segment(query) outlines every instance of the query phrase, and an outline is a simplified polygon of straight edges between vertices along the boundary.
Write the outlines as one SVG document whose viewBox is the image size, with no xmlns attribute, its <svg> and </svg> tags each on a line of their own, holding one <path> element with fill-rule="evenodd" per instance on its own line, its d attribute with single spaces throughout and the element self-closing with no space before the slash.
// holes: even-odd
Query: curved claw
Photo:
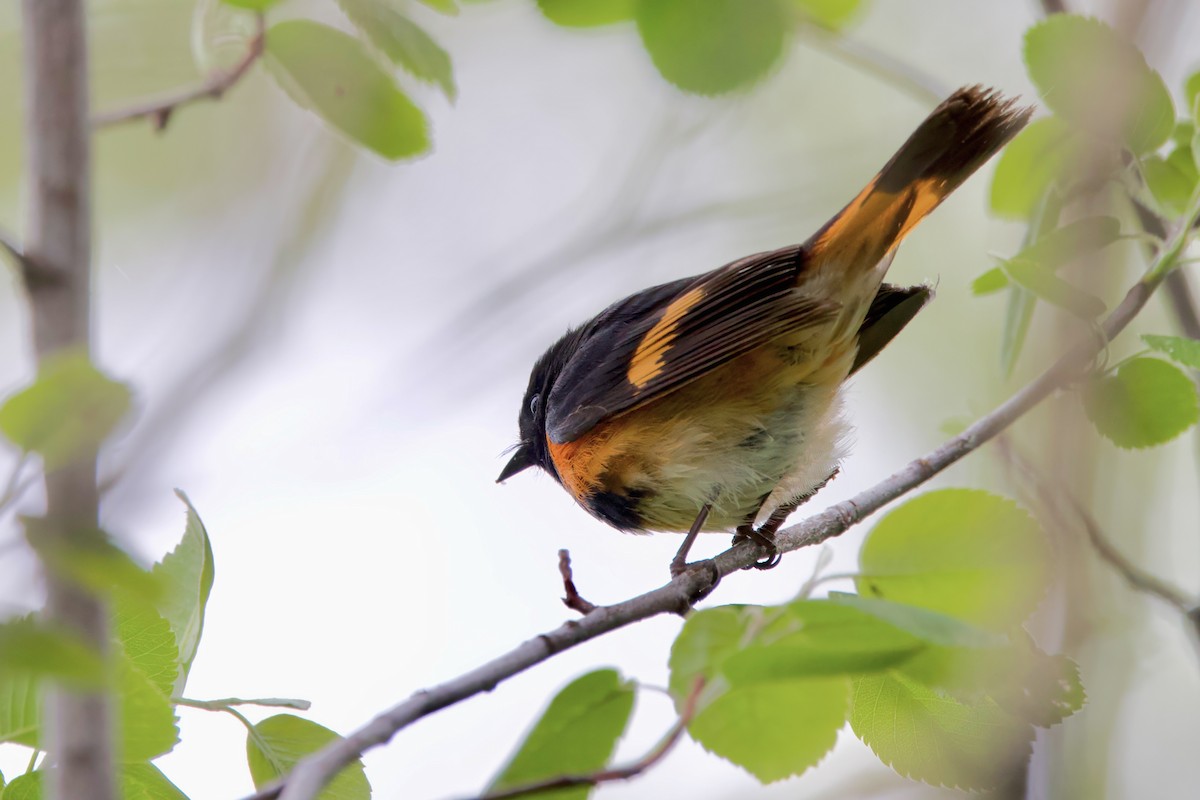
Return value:
<svg viewBox="0 0 1200 800">
<path fill-rule="evenodd" d="M 782 559 L 782 554 L 776 550 L 762 560 L 756 562 L 751 566 L 758 570 L 767 570 L 772 569 L 778 565 Z"/>
</svg>

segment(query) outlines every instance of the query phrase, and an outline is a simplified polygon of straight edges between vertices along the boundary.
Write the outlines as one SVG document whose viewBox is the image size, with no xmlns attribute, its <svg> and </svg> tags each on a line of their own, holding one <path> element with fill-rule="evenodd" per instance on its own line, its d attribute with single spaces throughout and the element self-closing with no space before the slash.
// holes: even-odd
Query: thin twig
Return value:
<svg viewBox="0 0 1200 800">
<path fill-rule="evenodd" d="M 565 594 L 561 601 L 569 608 L 585 615 L 595 610 L 598 607 L 581 596 L 574 585 L 569 551 L 561 548 L 558 552 L 559 560 L 559 569 L 563 582 Z"/>
<path fill-rule="evenodd" d="M 311 706 L 311 702 L 303 699 L 287 698 L 257 698 L 245 699 L 232 697 L 212 700 L 198 700 L 186 698 L 174 698 L 173 702 L 178 705 L 204 710 L 215 711 L 227 711 L 231 706 L 250 705 L 271 708 L 288 708 L 300 710 L 308 710 Z"/>
<path fill-rule="evenodd" d="M 676 746 L 696 712 L 698 700 L 705 683 L 702 676 L 697 676 L 677 721 L 655 746 L 641 758 L 625 766 L 611 768 L 584 775 L 567 775 L 483 795 L 473 800 L 502 800 L 538 794 L 553 790 L 583 786 L 595 786 L 602 783 L 628 780 L 655 766 Z"/>
<path fill-rule="evenodd" d="M 182 106 L 201 100 L 218 100 L 243 78 L 264 53 L 265 37 L 265 19 L 261 13 L 256 15 L 256 30 L 248 42 L 246 51 L 235 65 L 230 68 L 215 71 L 199 86 L 129 107 L 99 114 L 92 118 L 91 125 L 96 129 L 145 118 L 150 120 L 152 126 L 157 132 L 165 129 L 173 113 Z"/>
<path fill-rule="evenodd" d="M 677 613 L 708 592 L 723 577 L 749 567 L 765 554 L 765 549 L 747 541 L 731 547 L 711 560 L 712 570 L 698 569 L 682 573 L 664 586 L 615 605 L 599 607 L 587 615 L 527 641 L 507 653 L 441 685 L 419 691 L 406 700 L 385 711 L 354 732 L 298 762 L 291 774 L 256 793 L 253 800 L 311 800 L 345 766 L 423 717 L 485 691 L 564 650 L 640 620 L 666 613 Z M 1200 216 L 1200 198 L 1194 198 L 1189 215 L 1160 253 L 1144 279 L 1133 285 L 1117 308 L 1102 322 L 1103 339 L 1091 335 L 1080 341 L 1037 378 L 963 432 L 871 488 L 775 534 L 777 552 L 787 552 L 820 543 L 842 533 L 888 503 L 919 486 L 1002 432 L 1061 386 L 1077 378 L 1104 346 L 1119 334 L 1140 311 L 1184 250 L 1190 225 Z"/>
<path fill-rule="evenodd" d="M 867 44 L 847 38 L 814 25 L 808 25 L 800 28 L 800 34 L 810 45 L 820 49 L 842 62 L 902 91 L 923 104 L 937 105 L 951 93 L 952 88 L 931 75 Z"/>
</svg>

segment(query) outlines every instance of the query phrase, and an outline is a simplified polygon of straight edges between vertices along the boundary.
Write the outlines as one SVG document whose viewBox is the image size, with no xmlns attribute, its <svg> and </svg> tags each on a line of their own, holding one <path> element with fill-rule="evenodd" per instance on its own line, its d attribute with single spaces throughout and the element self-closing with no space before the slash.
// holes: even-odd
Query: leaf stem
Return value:
<svg viewBox="0 0 1200 800">
<path fill-rule="evenodd" d="M 38 758 L 43 752 L 35 747 L 32 752 L 24 773 L 28 775 L 34 771 Z"/>
<path fill-rule="evenodd" d="M 311 706 L 311 702 L 303 699 L 287 698 L 255 698 L 247 699 L 233 697 L 211 700 L 199 700 L 187 698 L 175 698 L 171 701 L 182 706 L 212 711 L 226 711 L 232 706 L 248 705 L 272 708 L 289 708 L 299 710 L 308 710 Z"/>
<path fill-rule="evenodd" d="M 811 46 L 855 69 L 903 92 L 923 104 L 935 105 L 951 93 L 951 89 L 930 75 L 897 58 L 864 43 L 852 40 L 815 25 L 800 26 L 800 35 Z"/>
</svg>

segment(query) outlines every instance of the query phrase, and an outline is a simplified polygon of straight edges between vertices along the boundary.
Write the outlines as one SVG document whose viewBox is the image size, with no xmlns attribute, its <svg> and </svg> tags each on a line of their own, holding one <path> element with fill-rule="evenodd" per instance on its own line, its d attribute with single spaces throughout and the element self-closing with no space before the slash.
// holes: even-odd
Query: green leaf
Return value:
<svg viewBox="0 0 1200 800">
<path fill-rule="evenodd" d="M 791 0 L 792 4 L 796 7 L 810 20 L 830 30 L 839 31 L 846 27 L 854 18 L 858 16 L 864 4 L 863 0 Z"/>
<path fill-rule="evenodd" d="M 398 89 L 390 75 L 383 71 L 354 37 L 324 25 L 306 20 L 290 20 L 271 26 L 266 37 L 267 63 L 279 83 L 298 104 L 313 111 L 354 141 L 386 158 L 395 160 L 423 153 L 430 146 L 424 114 Z"/>
<path fill-rule="evenodd" d="M 262 12 L 282 1 L 280 0 L 220 0 L 227 5 L 253 11 Z"/>
<path fill-rule="evenodd" d="M 122 653 L 115 657 L 117 664 L 117 686 L 121 727 L 121 755 L 124 760 L 131 761 L 149 760 L 170 751 L 180 739 L 174 709 L 167 696 Z"/>
<path fill-rule="evenodd" d="M 992 179 L 990 201 L 992 210 L 999 216 L 1010 219 L 1025 220 L 1031 217 L 1037 208 L 1040 199 L 1066 168 L 1071 151 L 1071 134 L 1061 120 L 1052 117 L 1034 120 L 1020 132 L 1001 153 Z"/>
<path fill-rule="evenodd" d="M 24 518 L 27 539 L 44 563 L 58 575 L 93 593 L 108 596 L 124 596 L 152 603 L 162 596 L 163 588 L 159 580 L 151 573 L 133 561 L 131 557 L 111 541 L 106 533 L 98 529 L 74 529 L 67 536 L 57 529 L 58 524 L 42 518 Z"/>
<path fill-rule="evenodd" d="M 369 40 L 393 61 L 418 79 L 437 84 L 449 100 L 455 101 L 457 93 L 450 56 L 429 35 L 385 0 L 337 0 L 349 19 L 366 34 Z"/>
<path fill-rule="evenodd" d="M 601 669 L 584 675 L 567 685 L 555 696 L 515 753 L 491 783 L 485 793 L 492 793 L 557 776 L 591 773 L 602 768 L 607 764 L 624 732 L 634 704 L 633 684 L 623 680 L 614 669 Z M 581 800 L 589 795 L 591 787 L 581 786 L 543 794 L 558 800 Z"/>
<path fill-rule="evenodd" d="M 850 684 L 846 677 L 823 677 L 760 683 L 728 690 L 705 705 L 688 726 L 689 734 L 707 750 L 744 768 L 764 783 L 800 774 L 817 763 L 835 744 L 838 731 L 844 726 L 848 709 Z"/>
<path fill-rule="evenodd" d="M 1014 286 L 1010 288 L 1001 345 L 1001 363 L 1004 375 L 1010 375 L 1023 348 L 1032 320 L 1036 299 L 1034 295 L 1020 287 Z M 1061 215 L 1064 200 L 1056 187 L 1050 186 L 1045 190 L 1036 203 L 1025 238 L 1024 246 L 1028 246 L 1055 228 Z"/>
<path fill-rule="evenodd" d="M 1148 189 L 1154 199 L 1156 207 L 1167 217 L 1179 217 L 1185 213 L 1200 177 L 1190 143 L 1175 148 L 1166 159 L 1154 155 L 1148 156 L 1142 160 L 1142 173 Z"/>
<path fill-rule="evenodd" d="M 794 631 L 752 642 L 725 654 L 721 670 L 734 687 L 760 682 L 877 670 L 905 660 L 926 646 L 923 640 L 879 617 L 848 604 L 825 600 L 804 600 L 791 603 L 784 608 L 798 623 Z"/>
<path fill-rule="evenodd" d="M 38 685 L 31 675 L 8 672 L 0 670 L 0 742 L 12 742 L 31 747 L 37 746 L 40 724 L 40 693 Z"/>
<path fill-rule="evenodd" d="M 1075 287 L 1034 262 L 1018 258 L 1002 261 L 1002 267 L 1009 279 L 1037 297 L 1087 320 L 1095 319 L 1105 311 L 1105 304 L 1098 298 Z"/>
<path fill-rule="evenodd" d="M 1089 418 L 1101 434 L 1121 448 L 1144 448 L 1164 443 L 1184 432 L 1200 418 L 1200 404 L 1195 387 L 1189 378 L 1175 366 L 1156 358 L 1136 358 L 1121 365 L 1115 374 L 1092 381 L 1083 393 L 1084 408 Z"/>
<path fill-rule="evenodd" d="M 757 612 L 760 616 L 762 611 L 736 606 L 724 606 L 691 613 L 672 646 L 669 661 L 669 689 L 678 706 L 687 697 L 697 676 L 710 680 L 718 674 L 725 660 L 748 643 L 748 627 Z"/>
<path fill-rule="evenodd" d="M 446 15 L 455 16 L 460 12 L 454 0 L 417 0 L 428 7 Z"/>
<path fill-rule="evenodd" d="M 982 296 L 1002 290 L 1010 285 L 1007 275 L 1001 267 L 995 267 L 979 275 L 971 284 L 971 292 L 977 296 Z"/>
<path fill-rule="evenodd" d="M 4 788 L 3 800 L 42 800 L 45 796 L 43 770 L 39 770 L 17 776 Z"/>
<path fill-rule="evenodd" d="M 1012 501 L 978 490 L 950 489 L 928 492 L 891 510 L 869 533 L 858 556 L 862 573 L 855 581 L 861 594 L 926 608 L 993 630 L 1006 630 L 1024 620 L 1036 607 L 1045 589 L 1049 570 L 1049 547 L 1036 521 Z"/>
<path fill-rule="evenodd" d="M 51 677 L 79 687 L 95 687 L 103 685 L 105 676 L 104 664 L 100 655 L 69 631 L 52 629 L 36 624 L 31 616 L 6 621 L 0 625 L 0 677 L 8 674 L 30 678 L 34 676 Z M 4 732 L 13 730 L 13 725 L 4 725 L 4 709 L 15 707 L 0 697 L 0 740 L 4 740 Z M 5 686 L 14 688 L 6 683 L 0 685 L 0 694 Z M 23 707 L 25 698 L 22 694 L 22 702 L 16 705 Z"/>
<path fill-rule="evenodd" d="M 1032 679 L 1028 688 L 1025 706 L 1025 717 L 1039 727 L 1047 728 L 1059 723 L 1082 708 L 1086 701 L 1086 695 L 1077 664 L 1071 659 L 1062 655 L 1047 655 L 1038 651 L 1038 658 L 1029 674 Z"/>
<path fill-rule="evenodd" d="M 134 763 L 119 765 L 119 776 L 122 800 L 189 800 L 155 765 L 147 763 Z M 45 770 L 41 769 L 18 777 L 6 788 L 2 796 L 4 800 L 11 800 L 15 797 L 21 800 L 41 800 L 45 796 L 44 781 Z"/>
<path fill-rule="evenodd" d="M 253 782 L 258 789 L 288 773 L 300 759 L 341 738 L 338 734 L 318 724 L 291 714 L 281 714 L 267 718 L 253 726 L 247 738 L 247 757 Z M 370 800 L 371 790 L 361 759 L 356 759 L 338 774 L 317 797 L 321 800 Z"/>
<path fill-rule="evenodd" d="M 639 0 L 636 6 L 636 19 L 643 43 L 660 73 L 669 81 L 685 91 L 706 95 L 716 95 L 747 87 L 762 78 L 780 60 L 788 26 L 787 14 L 779 0 Z"/>
<path fill-rule="evenodd" d="M 175 635 L 170 625 L 152 606 L 127 599 L 120 599 L 114 605 L 114 634 L 132 664 L 141 672 L 168 698 L 175 695 L 175 687 L 180 671 L 178 651 Z"/>
<path fill-rule="evenodd" d="M 176 494 L 188 508 L 185 531 L 179 544 L 152 571 L 164 587 L 164 594 L 157 604 L 158 610 L 170 625 L 176 640 L 179 656 L 179 674 L 172 697 L 182 693 L 202 635 L 206 605 L 213 585 L 215 570 L 211 545 L 204 525 L 195 509 L 182 491 L 176 490 Z"/>
<path fill-rule="evenodd" d="M 1200 71 L 1195 71 L 1186 80 L 1184 86 L 1184 92 L 1186 100 L 1186 110 L 1190 112 L 1192 119 L 1196 126 L 1200 126 Z"/>
<path fill-rule="evenodd" d="M 1002 784 L 1015 768 L 1020 770 L 1031 753 L 1032 727 L 1006 713 L 989 698 L 984 697 L 970 703 L 946 696 L 902 674 L 886 672 L 854 678 L 850 720 L 853 731 L 885 763 L 902 775 L 932 784 L 975 790 L 993 788 Z"/>
<path fill-rule="evenodd" d="M 120 773 L 123 800 L 188 800 L 187 796 L 176 786 L 155 766 L 149 763 L 121 764 Z"/>
<path fill-rule="evenodd" d="M 631 20 L 634 15 L 635 0 L 537 0 L 537 4 L 542 14 L 553 23 L 565 27 L 583 28 L 601 26 Z"/>
<path fill-rule="evenodd" d="M 41 453 L 46 470 L 55 470 L 71 463 L 98 447 L 127 412 L 130 406 L 130 393 L 127 385 L 110 380 L 92 365 L 85 354 L 71 351 L 58 354 L 42 361 L 35 383 L 11 397 L 0 408 L 0 431 L 21 449 Z"/>
<path fill-rule="evenodd" d="M 1155 350 L 1163 353 L 1179 364 L 1195 369 L 1200 370 L 1200 341 L 1177 336 L 1155 335 L 1142 335 L 1142 339 L 1147 345 Z"/>
<path fill-rule="evenodd" d="M 1082 130 L 1095 134 L 1109 132 L 1117 136 L 1137 155 L 1152 152 L 1168 140 L 1175 123 L 1175 114 L 1170 94 L 1158 73 L 1151 69 L 1135 46 L 1098 19 L 1066 14 L 1055 14 L 1029 29 L 1025 37 L 1024 58 L 1031 78 L 1047 106 Z"/>
</svg>

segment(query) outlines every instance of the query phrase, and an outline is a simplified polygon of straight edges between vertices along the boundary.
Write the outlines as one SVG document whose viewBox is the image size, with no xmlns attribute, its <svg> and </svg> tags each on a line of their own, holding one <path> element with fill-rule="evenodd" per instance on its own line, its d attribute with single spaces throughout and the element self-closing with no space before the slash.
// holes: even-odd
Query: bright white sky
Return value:
<svg viewBox="0 0 1200 800">
<path fill-rule="evenodd" d="M 423 16 L 453 55 L 461 97 L 453 109 L 431 91 L 419 94 L 435 125 L 436 155 L 399 167 L 358 156 L 325 234 L 297 266 L 294 278 L 259 297 L 254 291 L 312 182 L 346 148 L 260 76 L 215 108 L 180 114 L 162 140 L 138 130 L 104 134 L 99 195 L 113 205 L 101 225 L 97 308 L 101 360 L 136 386 L 143 418 L 151 418 L 200 353 L 250 304 L 261 322 L 248 355 L 154 446 L 111 495 L 104 513 L 108 527 L 147 559 L 160 556 L 182 533 L 183 511 L 169 489 L 186 489 L 208 525 L 218 570 L 204 637 L 187 693 L 194 698 L 292 696 L 313 700 L 311 718 L 344 733 L 419 688 L 454 676 L 565 620 L 555 551 L 570 548 L 581 592 L 597 603 L 614 602 L 662 584 L 677 538 L 621 536 L 580 512 L 550 478 L 525 473 L 501 488 L 492 483 L 516 434 L 516 414 L 531 362 L 566 327 L 643 285 L 708 269 L 745 253 L 801 240 L 859 189 L 928 108 L 806 47 L 794 47 L 779 74 L 750 97 L 717 102 L 682 97 L 658 79 L 630 29 L 591 35 L 553 29 L 527 2 L 508 1 L 446 20 Z M 987 265 L 981 253 L 1012 248 L 1016 229 L 985 221 L 983 178 L 972 181 L 903 247 L 892 274 L 899 281 L 939 280 L 939 301 L 855 384 L 847 406 L 858 431 L 855 452 L 818 504 L 844 499 L 938 442 L 942 419 L 985 409 L 995 398 L 995 367 L 961 345 L 995 339 L 999 305 L 971 305 L 964 286 Z M 667 651 L 681 621 L 664 617 L 570 651 L 480 697 L 420 722 L 366 759 L 377 798 L 437 798 L 477 794 L 554 691 L 583 671 L 609 664 L 646 683 L 665 685 Z M 939 2 L 878 3 L 855 36 L 935 74 L 948 88 L 978 81 L 1031 95 L 1016 53 L 1035 3 Z M 1120 721 L 1132 732 L 1113 757 L 1114 791 L 1156 775 L 1158 796 L 1182 796 L 1200 781 L 1200 766 L 1189 751 L 1200 735 L 1192 710 L 1200 696 L 1192 658 L 1161 614 L 1148 615 L 1157 650 Z M 237 797 L 250 792 L 242 729 L 230 717 L 183 709 L 183 742 L 160 766 L 193 799 Z M 741 797 L 757 784 L 738 769 L 686 743 L 650 776 L 599 792 L 614 798 Z M 899 780 L 847 732 L 824 766 L 765 795 L 935 797 L 933 790 Z M 812 569 L 816 552 L 788 555 L 779 570 L 730 577 L 707 603 L 778 602 L 790 597 Z M 618 208 L 637 202 L 648 224 L 715 202 L 739 202 L 742 208 L 630 241 L 628 225 L 577 253 L 578 242 Z M 634 758 L 673 722 L 668 701 L 651 691 L 641 694 L 621 754 Z M 0 295 L 0 386 L 25 378 L 18 307 L 9 290 Z M 0 610 L 30 607 L 39 594 L 25 557 L 6 549 L 0 562 Z M 186 190 L 135 171 L 137 149 L 200 185 Z M 663 149 L 635 170 L 634 197 L 621 187 L 639 148 L 664 125 L 672 132 Z M 499 297 L 493 287 L 541 259 L 548 278 Z M 1195 547 L 1158 553 L 1160 570 L 1196 574 Z M 834 571 L 852 570 L 860 531 L 834 543 Z M 0 771 L 9 776 L 25 768 L 18 751 L 0 745 Z M 977 482 L 982 466 L 957 467 L 950 481 Z M 728 540 L 715 536 L 699 543 L 700 554 L 716 553 Z M 0 203 L 12 228 L 15 196 Z M 17 534 L 6 518 L 0 546 Z"/>
</svg>

